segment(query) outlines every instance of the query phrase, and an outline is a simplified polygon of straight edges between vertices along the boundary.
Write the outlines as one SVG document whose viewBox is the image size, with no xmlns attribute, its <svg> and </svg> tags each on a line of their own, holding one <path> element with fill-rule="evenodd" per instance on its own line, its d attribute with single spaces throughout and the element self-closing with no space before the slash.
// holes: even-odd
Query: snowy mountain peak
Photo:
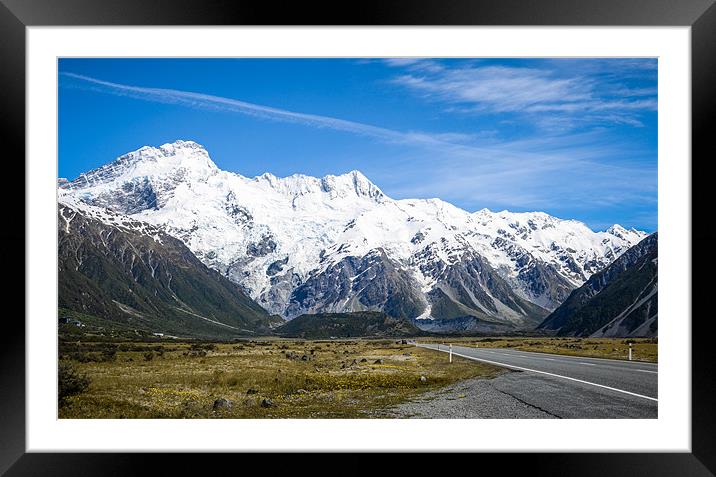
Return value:
<svg viewBox="0 0 716 477">
<path fill-rule="evenodd" d="M 612 235 L 621 239 L 629 241 L 633 243 L 637 243 L 643 238 L 648 235 L 644 232 L 633 229 L 633 228 L 628 230 L 618 224 L 614 224 L 606 230 L 606 233 Z"/>
<path fill-rule="evenodd" d="M 280 178 L 270 173 L 265 173 L 254 178 L 255 182 L 268 185 L 277 192 L 294 197 L 312 194 L 326 194 L 332 199 L 338 198 L 361 197 L 379 201 L 385 197 L 381 190 L 359 171 L 354 170 L 345 174 L 339 175 L 327 175 L 321 178 L 314 177 L 301 174 L 296 174 L 286 177 Z"/>
<path fill-rule="evenodd" d="M 185 141 L 180 140 L 157 147 L 145 146 L 135 151 L 122 155 L 114 161 L 98 168 L 82 174 L 70 183 L 69 187 L 73 189 L 93 187 L 117 181 L 132 181 L 138 178 L 155 178 L 165 176 L 190 175 L 194 178 L 203 179 L 219 171 L 204 147 L 192 141 Z"/>
<path fill-rule="evenodd" d="M 147 172 L 161 173 L 167 169 L 167 166 L 176 167 L 180 167 L 199 172 L 210 172 L 217 171 L 218 168 L 211 159 L 206 149 L 201 145 L 193 141 L 178 140 L 172 143 L 166 143 L 158 147 L 145 146 L 135 151 L 122 156 L 117 160 L 132 163 L 147 163 Z"/>
<path fill-rule="evenodd" d="M 382 191 L 376 186 L 363 174 L 357 170 L 353 170 L 348 173 L 336 176 L 332 175 L 327 175 L 321 179 L 323 189 L 328 192 L 332 192 L 341 195 L 341 194 L 348 195 L 352 193 L 360 197 L 370 198 L 376 200 L 380 200 L 384 198 Z"/>
<path fill-rule="evenodd" d="M 100 206 L 121 214 L 133 214 L 149 209 L 159 209 L 173 196 L 176 189 L 181 185 L 191 188 L 191 184 L 204 183 L 211 177 L 221 173 L 204 147 L 192 141 L 180 140 L 157 147 L 146 146 L 121 156 L 112 162 L 98 168 L 82 174 L 63 188 L 70 190 L 81 191 L 82 200 L 91 205 Z"/>
<path fill-rule="evenodd" d="M 474 313 L 478 316 L 513 320 L 533 319 L 556 307 L 573 290 L 647 234 L 616 225 L 604 232 L 594 232 L 581 222 L 557 218 L 541 212 L 494 212 L 484 209 L 471 213 L 439 199 L 391 199 L 358 170 L 318 178 L 300 174 L 280 178 L 268 172 L 252 179 L 216 167 L 203 147 L 191 141 L 178 141 L 158 147 L 143 147 L 66 184 L 58 183 L 61 201 L 75 201 L 161 227 L 168 234 L 180 239 L 199 259 L 244 288 L 267 310 L 290 318 L 306 312 L 379 309 L 397 291 L 413 305 L 395 312 L 410 318 Z"/>
</svg>

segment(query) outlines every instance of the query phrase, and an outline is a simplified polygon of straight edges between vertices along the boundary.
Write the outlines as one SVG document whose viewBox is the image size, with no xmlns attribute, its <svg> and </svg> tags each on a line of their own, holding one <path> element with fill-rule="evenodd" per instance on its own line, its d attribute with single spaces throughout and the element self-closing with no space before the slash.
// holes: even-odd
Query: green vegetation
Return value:
<svg viewBox="0 0 716 477">
<path fill-rule="evenodd" d="M 362 418 L 383 417 L 382 410 L 420 394 L 471 377 L 493 377 L 502 371 L 498 368 L 458 358 L 451 365 L 443 354 L 405 344 L 400 340 L 353 340 L 309 341 L 265 338 L 261 340 L 245 340 L 228 343 L 194 342 L 111 342 L 60 341 L 60 363 L 71 366 L 91 379 L 91 384 L 84 391 L 68 396 L 60 410 L 60 418 Z"/>
<path fill-rule="evenodd" d="M 354 312 L 352 313 L 331 313 L 308 315 L 302 315 L 288 322 L 274 331 L 278 334 L 287 337 L 295 337 L 307 339 L 327 339 L 333 337 L 337 338 L 417 336 L 423 333 L 418 328 L 406 321 L 390 317 L 380 312 Z"/>
<path fill-rule="evenodd" d="M 74 366 L 68 362 L 60 362 L 58 366 L 58 402 L 61 408 L 65 404 L 68 398 L 82 393 L 88 388 L 91 381 L 87 375 L 78 372 Z"/>
<path fill-rule="evenodd" d="M 607 268 L 595 274 L 581 287 L 573 291 L 567 299 L 541 324 L 540 328 L 558 330 L 558 334 L 565 336 L 571 335 L 588 336 L 600 330 L 605 333 L 609 328 L 608 324 L 615 318 L 623 316 L 622 324 L 630 334 L 648 320 L 658 314 L 658 301 L 656 293 L 649 298 L 650 294 L 656 287 L 658 273 L 656 235 L 654 234 L 635 247 L 651 247 L 650 251 L 622 270 L 623 263 L 628 257 L 629 252 L 623 255 Z M 655 320 L 650 327 L 651 334 L 657 332 L 657 323 Z M 643 304 L 635 309 L 630 309 L 641 300 L 646 300 Z"/>
<path fill-rule="evenodd" d="M 130 229 L 141 224 L 128 219 L 121 224 L 127 229 L 113 227 L 61 205 L 59 210 L 60 218 L 58 233 L 58 263 L 59 269 L 58 304 L 60 308 L 82 314 L 101 317 L 117 325 L 105 325 L 113 329 L 150 330 L 185 337 L 201 337 L 213 339 L 223 339 L 269 332 L 270 326 L 284 322 L 279 318 L 270 316 L 239 287 L 217 272 L 205 266 L 181 241 L 158 230 L 143 233 Z"/>
<path fill-rule="evenodd" d="M 487 337 L 483 338 L 467 337 L 447 337 L 443 338 L 423 338 L 417 341 L 422 342 L 440 342 L 457 344 L 463 346 L 478 346 L 482 348 L 508 348 L 526 351 L 566 355 L 628 360 L 629 342 L 632 346 L 634 360 L 653 362 L 658 362 L 658 340 L 654 338 L 584 338 L 550 337 Z"/>
</svg>

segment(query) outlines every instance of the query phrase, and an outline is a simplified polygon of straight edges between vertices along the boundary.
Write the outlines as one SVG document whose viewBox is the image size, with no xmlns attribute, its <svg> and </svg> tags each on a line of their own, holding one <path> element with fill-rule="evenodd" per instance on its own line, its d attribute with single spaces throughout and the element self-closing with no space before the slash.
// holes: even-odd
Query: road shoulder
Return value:
<svg viewBox="0 0 716 477">
<path fill-rule="evenodd" d="M 560 417 L 501 390 L 503 381 L 516 372 L 507 371 L 492 379 L 479 378 L 467 379 L 441 389 L 424 393 L 419 397 L 407 402 L 402 403 L 386 410 L 384 417 L 401 418 L 478 419 L 506 418 L 545 419 Z"/>
</svg>

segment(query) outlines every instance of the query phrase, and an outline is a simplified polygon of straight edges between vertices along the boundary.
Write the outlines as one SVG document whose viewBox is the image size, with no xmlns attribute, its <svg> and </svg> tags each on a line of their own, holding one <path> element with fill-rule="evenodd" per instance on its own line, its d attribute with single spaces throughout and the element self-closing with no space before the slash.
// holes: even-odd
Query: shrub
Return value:
<svg viewBox="0 0 716 477">
<path fill-rule="evenodd" d="M 89 377 L 77 371 L 70 363 L 64 362 L 60 362 L 58 368 L 58 401 L 60 406 L 64 405 L 68 397 L 82 393 L 89 387 L 91 381 Z"/>
<path fill-rule="evenodd" d="M 219 370 L 214 370 L 211 377 L 210 384 L 214 385 L 214 386 L 218 385 L 222 382 L 223 372 Z"/>
<path fill-rule="evenodd" d="M 101 354 L 101 362 L 112 362 L 116 360 L 116 350 L 114 349 L 111 349 L 107 350 L 103 350 Z"/>
<path fill-rule="evenodd" d="M 193 343 L 190 348 L 190 350 L 195 352 L 204 351 L 204 356 L 206 355 L 206 351 L 216 351 L 218 348 L 215 344 L 211 343 L 206 344 L 198 343 Z"/>
</svg>

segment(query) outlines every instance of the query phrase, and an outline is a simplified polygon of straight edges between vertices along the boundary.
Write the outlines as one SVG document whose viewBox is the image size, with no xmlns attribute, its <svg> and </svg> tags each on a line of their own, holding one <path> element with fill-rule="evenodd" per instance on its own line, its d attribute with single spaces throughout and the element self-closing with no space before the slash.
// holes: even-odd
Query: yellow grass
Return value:
<svg viewBox="0 0 716 477">
<path fill-rule="evenodd" d="M 381 417 L 381 410 L 425 392 L 471 377 L 491 377 L 501 372 L 498 368 L 458 358 L 450 365 L 445 355 L 388 340 L 378 341 L 363 340 L 326 342 L 272 340 L 234 344 L 218 344 L 211 350 L 191 349 L 190 344 L 136 344 L 120 347 L 111 361 L 86 363 L 88 357 L 101 355 L 81 346 L 70 353 L 65 345 L 62 359 L 72 363 L 79 371 L 88 375 L 92 381 L 87 391 L 67 399 L 67 403 L 60 408 L 60 418 L 360 418 Z M 233 401 L 230 408 L 213 409 L 214 401 L 221 398 Z M 263 400 L 271 400 L 271 407 L 262 407 Z M 422 383 L 419 376 L 427 376 L 427 381 Z"/>
<path fill-rule="evenodd" d="M 464 346 L 476 346 L 488 348 L 501 348 L 575 356 L 593 357 L 628 360 L 629 342 L 632 342 L 633 360 L 652 362 L 658 362 L 658 344 L 656 339 L 644 338 L 625 339 L 621 338 L 576 338 L 568 337 L 564 338 L 550 337 L 524 338 L 503 337 L 493 338 L 426 338 L 417 340 L 421 342 L 441 342 L 458 344 Z"/>
</svg>

